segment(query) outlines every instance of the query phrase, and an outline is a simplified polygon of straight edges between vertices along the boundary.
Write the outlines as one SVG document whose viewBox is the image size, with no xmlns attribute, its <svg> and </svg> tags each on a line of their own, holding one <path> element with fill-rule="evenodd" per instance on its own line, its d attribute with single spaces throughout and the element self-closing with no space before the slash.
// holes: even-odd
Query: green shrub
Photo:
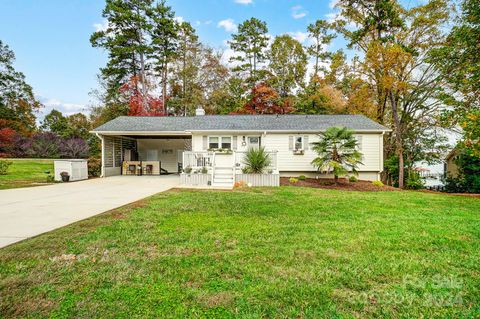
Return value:
<svg viewBox="0 0 480 319">
<path fill-rule="evenodd" d="M 55 177 L 49 174 L 46 179 L 47 181 L 47 183 L 53 183 L 55 182 L 54 178 Z"/>
<path fill-rule="evenodd" d="M 7 160 L 0 160 L 0 175 L 6 175 L 10 166 L 12 165 L 12 162 Z"/>
<path fill-rule="evenodd" d="M 357 182 L 358 181 L 357 177 L 352 175 L 353 176 L 350 176 L 348 180 L 350 181 L 348 182 Z"/>
<path fill-rule="evenodd" d="M 299 179 L 292 177 L 289 179 L 289 182 L 292 184 L 296 184 L 299 180 Z"/>
<path fill-rule="evenodd" d="M 99 177 L 101 173 L 101 160 L 100 158 L 92 157 L 90 158 L 89 158 L 87 163 L 88 167 L 88 173 L 89 177 Z"/>
<path fill-rule="evenodd" d="M 189 174 L 192 172 L 192 167 L 188 166 L 184 168 L 183 171 L 184 173 Z"/>
<path fill-rule="evenodd" d="M 469 186 L 467 181 L 464 176 L 460 176 L 456 177 L 448 176 L 445 180 L 445 185 L 444 190 L 449 193 L 464 193 L 469 192 Z"/>
<path fill-rule="evenodd" d="M 304 181 L 306 180 L 306 176 L 304 175 L 300 175 L 298 178 L 299 180 Z"/>
<path fill-rule="evenodd" d="M 203 168 L 202 166 L 201 173 L 203 174 L 207 174 L 208 172 L 208 168 L 204 166 Z"/>
<path fill-rule="evenodd" d="M 455 161 L 458 167 L 459 172 L 458 177 L 453 178 L 451 177 L 446 179 L 446 190 L 450 192 L 457 192 L 480 193 L 480 156 L 473 154 L 470 150 L 466 149 L 460 149 L 456 160 Z"/>
<path fill-rule="evenodd" d="M 409 171 L 408 176 L 405 182 L 405 188 L 408 189 L 416 190 L 424 188 L 424 182 L 419 173 L 415 171 Z"/>
<path fill-rule="evenodd" d="M 245 155 L 243 162 L 245 166 L 242 171 L 247 174 L 260 174 L 271 164 L 271 160 L 268 154 L 263 147 L 257 149 L 253 148 L 248 149 Z"/>
<path fill-rule="evenodd" d="M 372 181 L 372 184 L 379 187 L 383 187 L 385 185 L 380 181 Z"/>
</svg>

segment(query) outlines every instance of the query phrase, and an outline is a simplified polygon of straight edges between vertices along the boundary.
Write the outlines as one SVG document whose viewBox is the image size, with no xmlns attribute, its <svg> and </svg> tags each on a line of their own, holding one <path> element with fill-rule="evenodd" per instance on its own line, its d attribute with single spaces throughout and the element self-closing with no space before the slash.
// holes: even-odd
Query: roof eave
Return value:
<svg viewBox="0 0 480 319">
<path fill-rule="evenodd" d="M 156 135 L 160 136 L 165 135 L 182 135 L 186 136 L 191 135 L 191 132 L 187 131 L 107 131 L 93 130 L 93 131 L 88 132 L 93 134 L 110 135 L 143 135 L 145 136 Z"/>
<path fill-rule="evenodd" d="M 145 135 L 143 136 L 155 135 L 159 136 L 166 135 L 183 135 L 185 136 L 192 135 L 192 133 L 209 133 L 228 132 L 251 133 L 313 133 L 324 132 L 326 129 L 312 130 L 293 130 L 295 129 L 288 130 L 265 130 L 259 129 L 255 130 L 219 129 L 213 130 L 200 130 L 178 131 L 106 131 L 94 130 L 89 132 L 93 134 L 110 135 Z M 381 133 L 390 132 L 393 130 L 387 129 L 351 129 L 357 133 Z"/>
</svg>

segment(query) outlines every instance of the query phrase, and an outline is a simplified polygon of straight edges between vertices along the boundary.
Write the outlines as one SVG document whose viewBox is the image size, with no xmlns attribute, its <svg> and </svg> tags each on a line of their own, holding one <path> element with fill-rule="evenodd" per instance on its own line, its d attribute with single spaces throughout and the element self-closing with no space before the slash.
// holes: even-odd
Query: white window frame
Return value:
<svg viewBox="0 0 480 319">
<path fill-rule="evenodd" d="M 215 135 L 213 136 L 208 136 L 208 149 L 227 149 L 223 147 L 222 138 L 230 138 L 230 148 L 228 148 L 228 150 L 233 150 L 233 136 L 227 135 Z M 213 138 L 218 138 L 218 148 L 210 148 L 210 139 Z"/>
<path fill-rule="evenodd" d="M 304 151 L 305 149 L 304 141 L 305 142 L 304 136 L 300 135 L 296 135 L 298 136 L 294 136 L 293 146 L 293 150 L 296 151 Z M 296 147 L 297 141 L 295 141 L 299 138 L 301 138 L 301 148 L 297 149 Z"/>
</svg>

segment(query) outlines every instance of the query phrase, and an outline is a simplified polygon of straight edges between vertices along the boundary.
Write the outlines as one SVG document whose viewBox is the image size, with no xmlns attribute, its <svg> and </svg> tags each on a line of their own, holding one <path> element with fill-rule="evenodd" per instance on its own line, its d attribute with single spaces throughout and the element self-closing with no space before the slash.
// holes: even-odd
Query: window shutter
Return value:
<svg viewBox="0 0 480 319">
<path fill-rule="evenodd" d="M 289 150 L 293 150 L 294 148 L 294 138 L 293 136 L 289 136 Z"/>
<path fill-rule="evenodd" d="M 207 136 L 203 136 L 203 150 L 207 150 L 208 148 L 208 138 Z"/>
<path fill-rule="evenodd" d="M 309 136 L 307 135 L 305 136 L 304 137 L 304 150 L 309 150 Z"/>
<path fill-rule="evenodd" d="M 237 136 L 233 136 L 232 144 L 232 148 L 233 150 L 237 150 Z"/>
</svg>

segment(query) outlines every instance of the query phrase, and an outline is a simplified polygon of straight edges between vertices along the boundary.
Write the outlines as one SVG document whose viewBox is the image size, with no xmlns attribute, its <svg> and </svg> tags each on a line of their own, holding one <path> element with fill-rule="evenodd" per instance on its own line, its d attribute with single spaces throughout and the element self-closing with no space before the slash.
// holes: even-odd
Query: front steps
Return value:
<svg viewBox="0 0 480 319">
<path fill-rule="evenodd" d="M 234 171 L 233 167 L 215 167 L 215 169 L 213 177 L 212 186 L 217 187 L 233 187 L 234 183 Z"/>
</svg>

